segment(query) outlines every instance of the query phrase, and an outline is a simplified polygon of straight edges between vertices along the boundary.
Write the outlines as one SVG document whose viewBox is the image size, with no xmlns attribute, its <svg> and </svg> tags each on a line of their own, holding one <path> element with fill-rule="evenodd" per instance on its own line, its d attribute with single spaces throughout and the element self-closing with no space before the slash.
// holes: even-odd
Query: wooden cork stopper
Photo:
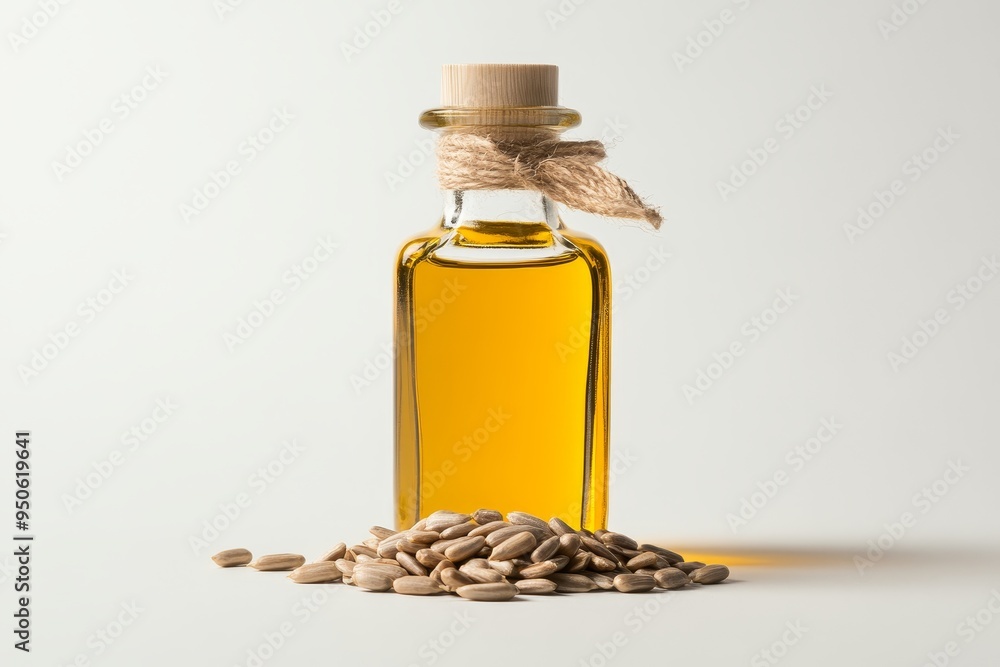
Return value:
<svg viewBox="0 0 1000 667">
<path fill-rule="evenodd" d="M 547 107 L 558 106 L 558 67 L 554 65 L 534 64 L 459 64 L 443 66 L 442 79 L 442 104 L 446 107 L 475 108 Z"/>
</svg>

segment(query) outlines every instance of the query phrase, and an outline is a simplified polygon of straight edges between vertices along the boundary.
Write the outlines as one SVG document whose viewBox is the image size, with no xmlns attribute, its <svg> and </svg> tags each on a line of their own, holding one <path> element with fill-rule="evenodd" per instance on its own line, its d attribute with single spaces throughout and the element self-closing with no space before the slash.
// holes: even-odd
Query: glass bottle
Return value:
<svg viewBox="0 0 1000 667">
<path fill-rule="evenodd" d="M 595 240 L 565 228 L 554 202 L 535 190 L 477 190 L 446 191 L 444 214 L 438 226 L 404 244 L 396 264 L 395 466 L 396 524 L 401 530 L 439 509 L 471 513 L 480 508 L 527 512 L 546 519 L 557 516 L 576 528 L 603 529 L 607 519 L 610 308 L 610 268 L 605 252 Z M 449 89 L 446 75 L 445 107 L 423 113 L 422 126 L 448 132 L 488 125 L 495 133 L 558 133 L 579 123 L 579 113 L 555 105 L 553 84 L 541 95 L 524 90 L 489 68 L 538 68 L 538 66 L 448 66 L 472 68 L 479 82 L 486 81 L 487 92 Z"/>
</svg>

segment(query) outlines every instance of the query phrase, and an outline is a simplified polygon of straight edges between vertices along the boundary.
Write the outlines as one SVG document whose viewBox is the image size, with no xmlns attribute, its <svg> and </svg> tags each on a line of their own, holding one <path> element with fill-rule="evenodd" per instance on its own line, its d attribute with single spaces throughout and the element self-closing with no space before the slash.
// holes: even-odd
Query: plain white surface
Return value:
<svg viewBox="0 0 1000 667">
<path fill-rule="evenodd" d="M 210 0 L 150 4 L 108 0 L 66 4 L 16 51 L 8 37 L 40 10 L 37 1 L 15 0 L 3 9 L 0 258 L 2 432 L 34 432 L 35 652 L 27 661 L 66 665 L 83 652 L 97 664 L 245 664 L 245 650 L 278 624 L 305 589 L 274 578 L 213 570 L 207 554 L 229 546 L 315 554 L 391 518 L 391 379 L 384 352 L 391 338 L 392 263 L 399 244 L 436 221 L 441 205 L 417 114 L 437 102 L 439 66 L 447 62 L 549 62 L 561 65 L 562 101 L 585 115 L 576 137 L 602 138 L 611 145 L 609 166 L 666 212 L 660 235 L 566 211 L 567 224 L 599 238 L 610 253 L 615 280 L 612 443 L 621 462 L 611 490 L 611 526 L 676 548 L 713 548 L 735 555 L 752 548 L 829 549 L 837 564 L 796 570 L 733 567 L 740 584 L 682 594 L 620 653 L 622 665 L 653 658 L 745 665 L 798 618 L 811 630 L 782 664 L 918 663 L 997 587 L 996 428 L 1000 282 L 992 280 L 959 310 L 948 294 L 1000 251 L 995 199 L 1000 144 L 995 2 L 926 3 L 885 39 L 878 22 L 892 19 L 894 2 L 506 2 L 502 13 L 483 3 L 402 0 L 392 20 L 350 61 L 340 47 L 389 3 L 244 2 L 220 19 Z M 303 665 L 340 655 L 376 664 L 429 664 L 416 649 L 443 630 L 457 601 L 401 600 L 336 589 L 331 604 L 266 664 Z M 620 625 L 635 599 L 603 595 L 474 608 L 483 620 L 437 664 L 460 664 L 482 654 L 497 662 L 524 637 L 529 650 L 560 649 L 545 660 L 573 666 L 590 654 L 585 643 Z M 896 577 L 895 559 L 940 545 L 987 555 L 969 572 L 927 565 Z M 146 610 L 115 646 L 96 657 L 86 639 L 133 599 Z M 894 371 L 887 357 L 942 307 L 949 320 L 911 362 Z M 887 212 L 851 244 L 843 228 L 898 178 L 906 188 Z M 249 340 L 230 351 L 223 337 L 276 289 L 286 298 Z M 682 390 L 737 340 L 747 351 L 693 404 Z M 186 223 L 179 208 L 232 160 L 241 169 L 204 211 Z M 107 118 L 114 130 L 61 182 L 51 165 Z M 716 184 L 772 138 L 779 148 L 724 202 Z M 18 369 L 71 322 L 81 330 L 36 376 L 23 381 Z M 741 330 L 772 303 L 778 290 L 791 290 L 798 300 L 755 342 Z M 735 533 L 726 517 L 782 471 L 788 479 Z M 734 19 L 680 72 L 674 57 L 727 8 Z M 787 457 L 832 417 L 844 427 L 801 469 Z M 916 182 L 905 165 L 949 128 L 959 137 Z M 251 501 L 206 548 L 190 544 L 241 493 Z M 65 499 L 118 449 L 121 464 L 71 511 Z M 979 664 L 1000 652 L 992 625 L 963 650 L 961 664 Z M 339 246 L 304 282 L 285 278 L 322 240 Z M 90 322 L 86 306 L 124 268 L 133 278 Z M 122 435 L 155 414 L 158 398 L 178 407 L 137 445 Z M 117 100 L 142 83 L 150 67 L 165 73 L 126 116 Z M 862 577 L 851 559 L 881 537 L 892 548 Z M 292 438 L 302 449 L 267 483 L 259 474 Z M 259 152 L 240 146 L 271 123 L 283 129 Z M 8 558 L 0 559 L 4 610 L 13 605 Z M 955 484 L 935 485 L 952 461 L 969 468 Z M 908 511 L 914 519 L 898 540 L 882 534 Z M 833 93 L 809 112 L 800 110 L 816 89 Z M 654 251 L 672 255 L 661 269 L 645 271 Z M 788 137 L 786 113 L 810 116 Z"/>
</svg>

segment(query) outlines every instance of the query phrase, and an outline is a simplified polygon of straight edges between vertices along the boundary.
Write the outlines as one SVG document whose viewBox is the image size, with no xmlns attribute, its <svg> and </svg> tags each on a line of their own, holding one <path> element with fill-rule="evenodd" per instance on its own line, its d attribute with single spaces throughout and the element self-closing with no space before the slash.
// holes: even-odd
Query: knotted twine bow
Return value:
<svg viewBox="0 0 1000 667">
<path fill-rule="evenodd" d="M 496 136 L 469 131 L 452 131 L 441 135 L 438 146 L 438 175 L 441 186 L 449 190 L 505 189 L 527 189 L 539 191 L 551 199 L 578 210 L 610 217 L 643 220 L 658 230 L 663 219 L 658 210 L 645 204 L 623 179 L 605 170 L 597 164 L 608 156 L 601 141 L 564 141 L 549 134 L 535 135 L 522 138 Z"/>
</svg>

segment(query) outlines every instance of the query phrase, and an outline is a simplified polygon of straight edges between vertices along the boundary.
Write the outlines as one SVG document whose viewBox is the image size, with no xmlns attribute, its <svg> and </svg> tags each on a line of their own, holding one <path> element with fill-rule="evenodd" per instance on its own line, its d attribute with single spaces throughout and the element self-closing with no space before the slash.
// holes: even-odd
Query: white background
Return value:
<svg viewBox="0 0 1000 667">
<path fill-rule="evenodd" d="M 142 3 L 108 0 L 67 3 L 46 19 L 37 1 L 9 0 L 1 13 L 0 210 L 0 420 L 9 467 L 16 428 L 33 433 L 33 653 L 15 652 L 6 626 L 3 664 L 245 665 L 265 635 L 289 621 L 295 631 L 266 665 L 328 664 L 333 659 L 372 664 L 495 664 L 525 654 L 552 664 L 632 664 L 652 658 L 719 664 L 771 664 L 757 652 L 782 639 L 786 621 L 810 628 L 781 664 L 921 664 L 953 638 L 961 649 L 954 664 L 975 665 L 1000 655 L 996 622 L 966 641 L 956 627 L 998 591 L 997 386 L 1000 280 L 987 281 L 960 309 L 953 290 L 1000 253 L 996 192 L 1000 146 L 996 3 L 972 0 L 901 3 L 895 19 L 893 1 L 527 2 L 490 3 L 447 1 L 353 2 L 248 0 L 226 12 L 209 0 Z M 637 537 L 732 562 L 734 584 L 656 597 L 578 596 L 491 606 L 375 595 L 341 587 L 297 588 L 278 575 L 216 571 L 207 556 L 232 545 L 317 556 L 337 541 L 361 541 L 369 524 L 391 522 L 392 445 L 391 372 L 387 371 L 394 252 L 405 239 L 436 223 L 441 204 L 417 115 L 438 102 L 439 65 L 450 62 L 543 62 L 561 65 L 561 102 L 585 114 L 577 138 L 602 138 L 611 145 L 609 166 L 663 210 L 668 220 L 658 235 L 568 210 L 566 224 L 599 238 L 610 254 L 615 281 L 612 448 L 626 464 L 611 486 L 611 526 Z M 225 339 L 276 288 L 285 300 L 245 342 L 228 346 Z M 232 159 L 241 169 L 203 211 L 186 219 L 181 210 Z M 741 329 L 773 303 L 777 290 L 791 290 L 795 304 L 753 342 Z M 699 397 L 683 393 L 736 340 L 747 350 Z M 772 137 L 779 149 L 725 198 L 718 185 Z M 898 178 L 905 191 L 861 234 L 844 230 Z M 905 365 L 890 360 L 939 308 L 948 319 Z M 300 287 L 282 278 L 310 255 L 320 238 L 339 246 Z M 824 418 L 843 425 L 801 468 L 785 457 L 815 434 Z M 294 117 L 252 161 L 240 145 L 267 126 L 276 110 Z M 471 610 L 475 620 L 444 654 L 427 653 L 426 643 L 449 631 L 453 613 Z M 68 174 L 53 166 L 106 120 L 112 129 Z M 159 399 L 178 407 L 133 449 L 122 436 L 152 416 Z M 132 601 L 144 610 L 109 647 L 94 638 Z M 293 440 L 302 451 L 270 483 L 253 476 Z M 955 462 L 969 470 L 932 502 L 914 500 Z M 788 480 L 733 527 L 742 502 L 782 471 Z M 204 526 L 244 492 L 251 502 L 213 539 Z M 129 281 L 91 320 L 86 306 L 124 269 Z M 0 557 L 4 619 L 13 611 L 13 558 Z M 881 537 L 891 547 L 861 575 L 854 561 Z M 303 624 L 296 601 L 319 589 L 328 601 Z M 374 15 L 387 23 L 354 52 L 344 53 Z M 595 646 L 620 629 L 627 640 L 608 661 Z M 911 159 L 927 150 L 936 161 L 914 181 Z M 906 511 L 915 519 L 899 538 L 883 534 Z M 644 269 L 654 249 L 672 256 L 661 269 Z M 80 328 L 62 349 L 48 347 L 72 323 Z M 633 607 L 644 603 L 657 611 L 636 627 Z M 934 138 L 951 130 L 948 151 L 934 156 Z M 121 95 L 143 99 L 124 117 Z M 797 112 L 802 120 L 791 133 L 781 119 Z"/>
</svg>

